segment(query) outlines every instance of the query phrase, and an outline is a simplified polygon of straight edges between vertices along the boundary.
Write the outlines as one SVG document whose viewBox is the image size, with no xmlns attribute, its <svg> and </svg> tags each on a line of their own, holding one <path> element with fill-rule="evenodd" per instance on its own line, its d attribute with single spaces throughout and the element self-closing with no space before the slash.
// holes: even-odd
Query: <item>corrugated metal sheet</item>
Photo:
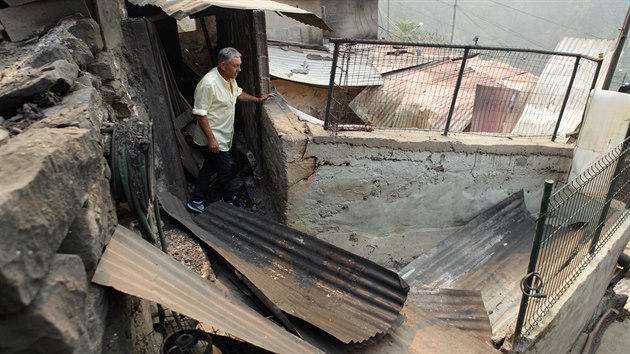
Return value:
<svg viewBox="0 0 630 354">
<path fill-rule="evenodd" d="M 476 290 L 448 289 L 411 288 L 408 297 L 407 301 L 418 306 L 429 314 L 445 322 L 490 345 L 492 344 L 492 330 L 488 314 L 483 302 L 480 291 Z"/>
<path fill-rule="evenodd" d="M 524 135 L 530 132 L 552 132 L 555 127 L 575 62 L 575 58 L 554 56 L 548 61 L 541 74 L 539 80 L 530 97 L 530 102 L 526 105 L 523 115 L 512 132 L 517 135 Z M 581 121 L 592 82 L 592 73 L 586 70 L 579 70 L 576 76 L 570 97 L 558 131 L 559 137 L 574 131 Z M 610 57 L 614 49 L 615 40 L 607 40 L 572 38 L 565 37 L 556 47 L 555 51 L 561 52 L 576 53 L 597 57 L 599 53 L 604 53 L 604 58 L 600 73 L 605 73 L 610 63 Z M 601 88 L 604 75 L 601 74 L 596 87 Z"/>
<path fill-rule="evenodd" d="M 503 87 L 495 87 L 478 85 L 476 91 L 469 132 L 487 132 L 510 133 L 516 124 L 523 111 L 529 95 L 527 91 L 523 92 L 519 90 Z"/>
<path fill-rule="evenodd" d="M 323 20 L 311 12 L 285 4 L 274 1 L 266 0 L 129 0 L 132 4 L 141 6 L 150 5 L 158 6 L 170 16 L 179 19 L 189 16 L 213 6 L 231 9 L 248 10 L 262 10 L 275 11 L 300 22 L 329 31 L 333 31 Z"/>
<path fill-rule="evenodd" d="M 324 86 L 328 87 L 330 80 L 333 54 L 323 51 L 311 50 L 294 47 L 280 47 L 270 46 L 268 49 L 270 75 L 282 79 L 311 85 Z M 338 69 L 336 72 L 336 82 L 346 87 L 355 86 L 365 86 L 382 85 L 383 81 L 379 72 L 368 62 L 368 58 L 366 57 L 359 60 L 348 63 L 344 70 Z"/>
<path fill-rule="evenodd" d="M 386 332 L 399 322 L 401 309 L 407 296 L 408 286 L 398 275 L 368 260 L 283 225 L 264 219 L 257 215 L 220 202 L 212 204 L 202 213 L 192 218 L 183 202 L 164 191 L 160 196 L 160 201 L 165 210 L 218 253 L 280 309 L 289 314 L 307 321 L 346 343 L 364 341 L 380 333 Z"/>
<path fill-rule="evenodd" d="M 259 347 L 273 352 L 284 353 L 306 352 L 315 353 L 319 350 L 283 329 L 248 307 L 228 297 L 228 294 L 193 272 L 129 230 L 118 226 L 101 259 L 93 277 L 92 281 L 101 285 L 113 287 L 120 291 L 159 303 L 169 308 Z"/>
<path fill-rule="evenodd" d="M 503 335 L 509 326 L 516 318 L 521 297 L 520 280 L 526 273 L 535 227 L 535 220 L 526 210 L 522 191 L 514 194 L 475 218 L 428 252 L 420 256 L 403 268 L 399 273 L 412 287 L 446 288 L 480 290 L 492 324 L 493 335 L 498 336 Z"/>
<path fill-rule="evenodd" d="M 460 61 L 445 60 L 431 64 L 383 75 L 384 81 L 383 86 L 365 88 L 349 105 L 362 120 L 378 127 L 399 128 L 444 129 L 461 65 Z M 470 123 L 477 85 L 500 87 L 517 87 L 536 80 L 535 76 L 504 63 L 470 58 L 464 72 L 450 128 L 451 131 L 463 131 Z"/>
<path fill-rule="evenodd" d="M 416 353 L 420 354 L 433 353 L 459 353 L 476 354 L 501 353 L 492 346 L 481 341 L 465 332 L 458 329 L 432 316 L 418 306 L 408 301 L 401 312 L 407 319 L 398 329 L 385 336 L 375 345 L 363 348 L 356 353 L 367 354 L 397 354 Z"/>
</svg>

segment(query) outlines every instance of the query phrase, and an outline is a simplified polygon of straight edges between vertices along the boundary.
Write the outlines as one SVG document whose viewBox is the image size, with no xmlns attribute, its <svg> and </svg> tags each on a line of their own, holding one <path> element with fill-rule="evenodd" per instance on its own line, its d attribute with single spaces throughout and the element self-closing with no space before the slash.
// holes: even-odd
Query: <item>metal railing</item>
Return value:
<svg viewBox="0 0 630 354">
<path fill-rule="evenodd" d="M 577 54 L 521 49 L 348 39 L 330 39 L 335 44 L 325 117 L 325 128 L 338 131 L 348 124 L 365 125 L 367 129 L 409 129 L 439 131 L 446 135 L 450 132 L 504 136 L 547 136 L 554 140 L 559 135 L 571 133 L 581 122 L 590 90 L 594 88 L 601 66 L 601 60 Z"/>
<path fill-rule="evenodd" d="M 547 180 L 544 192 L 527 274 L 520 285 L 523 294 L 515 331 L 515 344 L 523 342 L 523 337 L 528 335 L 538 326 L 549 311 L 573 283 L 597 253 L 607 242 L 629 215 L 627 204 L 630 200 L 630 139 L 626 138 L 625 142 L 615 148 L 572 181 L 551 194 L 553 182 Z"/>
</svg>

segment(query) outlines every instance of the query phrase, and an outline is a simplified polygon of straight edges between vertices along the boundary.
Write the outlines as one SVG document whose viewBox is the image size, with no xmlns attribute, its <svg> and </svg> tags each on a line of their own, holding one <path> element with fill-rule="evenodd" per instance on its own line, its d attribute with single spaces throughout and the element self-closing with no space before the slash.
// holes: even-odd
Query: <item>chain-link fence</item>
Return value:
<svg viewBox="0 0 630 354">
<path fill-rule="evenodd" d="M 608 153 L 583 173 L 551 195 L 553 183 L 547 182 L 543 198 L 527 274 L 522 283 L 523 296 L 516 327 L 516 339 L 530 334 L 532 329 L 539 325 L 551 308 L 555 304 L 592 260 L 594 256 L 607 242 L 629 215 L 627 204 L 630 200 L 630 181 L 627 177 L 630 170 L 630 138 Z"/>
<path fill-rule="evenodd" d="M 576 54 L 517 49 L 344 39 L 332 39 L 335 46 L 324 126 L 333 130 L 342 130 L 350 126 L 354 129 L 410 129 L 478 134 L 502 136 L 547 136 L 553 138 L 572 133 L 581 122 L 590 90 L 594 87 L 602 61 Z"/>
</svg>

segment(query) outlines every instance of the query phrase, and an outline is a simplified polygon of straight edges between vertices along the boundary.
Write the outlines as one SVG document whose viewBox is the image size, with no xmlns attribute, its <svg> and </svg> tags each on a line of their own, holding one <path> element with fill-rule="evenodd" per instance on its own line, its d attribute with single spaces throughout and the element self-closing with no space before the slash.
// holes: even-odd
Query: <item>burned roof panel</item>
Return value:
<svg viewBox="0 0 630 354">
<path fill-rule="evenodd" d="M 393 128 L 444 129 L 448 116 L 460 68 L 461 62 L 448 59 L 441 59 L 435 62 L 388 73 L 383 75 L 384 85 L 366 88 L 350 102 L 350 107 L 361 119 L 378 127 Z M 521 89 L 527 84 L 536 81 L 536 76 L 506 64 L 491 60 L 483 60 L 471 57 L 466 64 L 456 102 L 450 127 L 450 131 L 463 131 L 471 122 L 473 108 L 475 104 L 477 86 L 482 85 L 492 87 L 505 87 Z"/>
<path fill-rule="evenodd" d="M 160 201 L 165 210 L 210 246 L 279 308 L 289 314 L 302 319 L 320 328 L 345 343 L 361 342 L 381 333 L 386 332 L 399 323 L 401 309 L 407 296 L 408 286 L 398 275 L 372 262 L 311 236 L 277 223 L 266 220 L 255 214 L 235 208 L 225 203 L 215 203 L 193 219 L 180 200 L 165 192 L 160 194 Z"/>
<path fill-rule="evenodd" d="M 193 272 L 129 230 L 118 226 L 101 259 L 92 280 L 97 284 L 113 287 L 123 292 L 159 303 L 171 309 L 264 349 L 280 353 L 306 352 L 315 353 L 319 350 L 291 334 L 245 305 L 230 299 L 227 294 L 210 282 Z"/>
<path fill-rule="evenodd" d="M 413 287 L 410 290 L 407 302 L 418 306 L 429 314 L 469 334 L 488 344 L 492 344 L 492 330 L 487 311 L 485 307 L 479 290 L 449 289 L 436 289 Z"/>
<path fill-rule="evenodd" d="M 419 256 L 398 272 L 414 287 L 431 287 L 480 290 L 486 307 L 491 312 L 490 319 L 494 336 L 499 336 L 505 333 L 510 323 L 515 320 L 521 295 L 520 288 L 520 280 L 526 273 L 535 227 L 535 220 L 526 209 L 523 190 L 512 195 L 488 210 L 480 214 L 428 252 Z"/>
<path fill-rule="evenodd" d="M 179 19 L 189 16 L 213 6 L 230 9 L 249 10 L 264 10 L 280 12 L 284 15 L 302 23 L 329 31 L 333 31 L 322 19 L 311 12 L 279 2 L 267 0 L 129 0 L 132 4 L 140 6 L 150 5 L 154 5 L 159 7 L 170 16 Z"/>
</svg>

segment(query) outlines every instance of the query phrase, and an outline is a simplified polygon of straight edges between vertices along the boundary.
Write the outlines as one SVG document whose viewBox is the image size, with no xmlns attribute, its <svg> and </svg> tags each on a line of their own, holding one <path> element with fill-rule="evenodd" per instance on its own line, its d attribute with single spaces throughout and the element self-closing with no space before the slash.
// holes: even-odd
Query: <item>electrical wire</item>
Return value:
<svg viewBox="0 0 630 354">
<path fill-rule="evenodd" d="M 467 18 L 475 25 L 476 25 L 479 30 L 485 33 L 488 37 L 489 38 L 495 42 L 501 45 L 508 47 L 509 45 L 493 35 L 484 30 L 482 26 L 477 23 L 467 12 L 460 9 L 460 12 Z"/>
<path fill-rule="evenodd" d="M 537 15 L 533 14 L 505 4 L 498 2 L 494 0 L 488 0 L 489 2 L 508 8 L 518 12 L 538 19 L 557 26 L 585 35 L 599 39 L 605 39 L 598 36 L 572 28 L 567 26 L 550 20 Z"/>
</svg>

